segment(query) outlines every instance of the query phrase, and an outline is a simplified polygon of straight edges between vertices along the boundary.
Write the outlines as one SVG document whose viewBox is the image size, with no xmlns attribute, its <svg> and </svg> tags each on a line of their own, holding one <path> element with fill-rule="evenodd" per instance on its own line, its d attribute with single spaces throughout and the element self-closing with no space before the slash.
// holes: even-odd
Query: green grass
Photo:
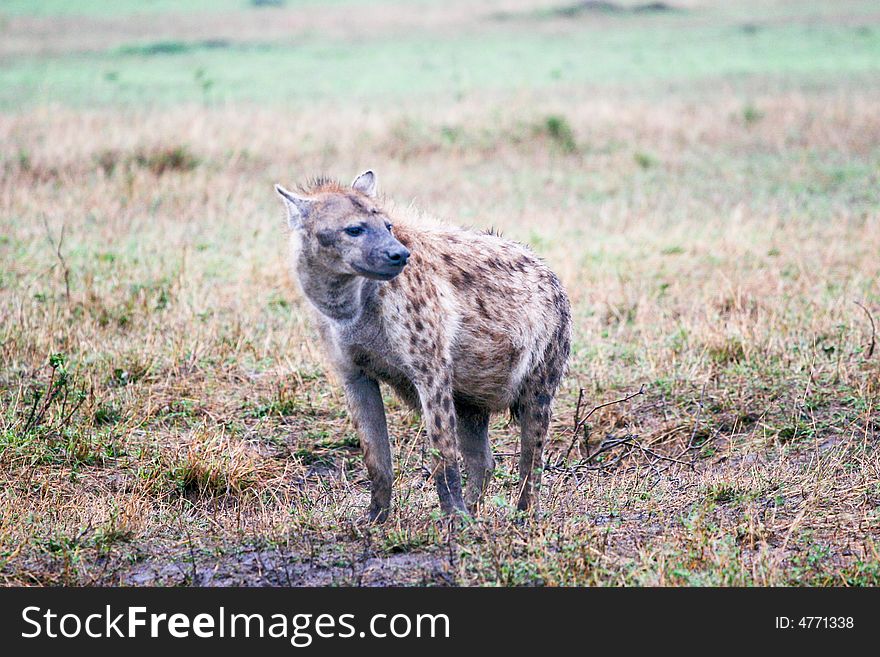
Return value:
<svg viewBox="0 0 880 657">
<path fill-rule="evenodd" d="M 783 81 L 819 84 L 844 76 L 866 76 L 880 70 L 880 31 L 837 25 L 773 25 L 750 34 L 737 25 L 670 20 L 623 23 L 597 28 L 590 23 L 569 25 L 560 35 L 532 30 L 529 22 L 501 23 L 479 33 L 445 36 L 417 34 L 404 38 L 383 36 L 343 43 L 312 36 L 293 42 L 240 43 L 212 41 L 180 42 L 161 40 L 129 44 L 108 51 L 49 57 L 20 56 L 0 68 L 0 108 L 7 110 L 45 103 L 79 106 L 122 105 L 164 105 L 182 101 L 216 103 L 243 101 L 269 103 L 383 99 L 399 101 L 418 96 L 456 98 L 483 91 L 592 85 L 618 86 L 660 92 L 669 84 L 699 84 L 721 79 L 732 85 L 744 85 L 754 76 L 771 76 Z"/>
</svg>

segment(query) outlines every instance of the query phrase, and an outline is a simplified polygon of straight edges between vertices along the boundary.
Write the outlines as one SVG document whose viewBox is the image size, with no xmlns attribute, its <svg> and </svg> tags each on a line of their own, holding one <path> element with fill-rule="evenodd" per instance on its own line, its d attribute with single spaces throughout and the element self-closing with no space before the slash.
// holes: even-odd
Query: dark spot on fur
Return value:
<svg viewBox="0 0 880 657">
<path fill-rule="evenodd" d="M 481 296 L 476 296 L 476 303 L 480 313 L 483 318 L 488 319 L 490 318 L 489 314 L 484 301 Z"/>
<path fill-rule="evenodd" d="M 450 280 L 455 287 L 462 290 L 466 290 L 474 286 L 475 280 L 473 274 L 470 272 L 461 268 L 458 268 L 458 275 L 453 274 L 450 279 Z"/>
<path fill-rule="evenodd" d="M 319 230 L 316 234 L 319 244 L 323 247 L 329 247 L 333 245 L 336 241 L 336 235 L 334 231 L 330 230 Z"/>
<path fill-rule="evenodd" d="M 441 429 L 442 425 L 442 420 L 439 414 L 434 416 L 434 424 L 437 429 Z"/>
</svg>

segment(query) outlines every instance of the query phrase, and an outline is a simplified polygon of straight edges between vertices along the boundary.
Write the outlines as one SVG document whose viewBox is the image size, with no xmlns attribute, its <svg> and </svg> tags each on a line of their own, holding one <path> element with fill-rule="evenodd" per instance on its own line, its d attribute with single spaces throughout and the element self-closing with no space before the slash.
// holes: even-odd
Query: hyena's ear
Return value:
<svg viewBox="0 0 880 657">
<path fill-rule="evenodd" d="M 353 189 L 371 198 L 376 196 L 376 174 L 371 170 L 366 170 L 354 179 L 351 185 Z"/>
<path fill-rule="evenodd" d="M 287 210 L 288 218 L 288 224 L 291 229 L 299 227 L 308 216 L 311 211 L 313 203 L 311 200 L 297 195 L 289 191 L 279 184 L 275 184 L 275 189 L 284 201 Z"/>
</svg>

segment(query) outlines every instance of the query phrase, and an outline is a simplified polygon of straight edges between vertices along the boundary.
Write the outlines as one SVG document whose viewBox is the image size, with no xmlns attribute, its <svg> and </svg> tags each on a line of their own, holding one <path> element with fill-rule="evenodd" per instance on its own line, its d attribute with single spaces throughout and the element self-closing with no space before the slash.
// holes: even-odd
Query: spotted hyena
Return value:
<svg viewBox="0 0 880 657">
<path fill-rule="evenodd" d="M 397 218 L 376 194 L 376 176 L 368 170 L 347 186 L 323 178 L 293 192 L 275 185 L 286 206 L 292 249 L 292 265 L 304 294 L 313 306 L 325 348 L 344 385 L 349 413 L 360 437 L 372 489 L 368 519 L 382 521 L 389 515 L 393 474 L 387 426 L 379 382 L 388 384 L 403 400 L 422 413 L 433 458 L 433 475 L 443 512 L 473 512 L 481 502 L 495 464 L 487 435 L 490 413 L 511 410 L 521 429 L 519 509 L 536 508 L 542 465 L 542 450 L 551 416 L 551 404 L 565 370 L 570 346 L 570 305 L 565 291 L 556 275 L 526 247 L 493 234 Z M 458 460 L 460 451 L 468 479 L 463 497 Z"/>
</svg>

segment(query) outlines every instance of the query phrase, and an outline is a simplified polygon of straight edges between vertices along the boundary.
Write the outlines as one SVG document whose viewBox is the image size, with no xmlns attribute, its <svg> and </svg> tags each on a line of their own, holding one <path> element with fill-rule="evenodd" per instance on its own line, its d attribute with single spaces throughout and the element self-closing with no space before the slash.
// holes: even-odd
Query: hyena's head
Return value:
<svg viewBox="0 0 880 657">
<path fill-rule="evenodd" d="M 308 263 L 337 273 L 358 275 L 377 280 L 390 280 L 402 271 L 410 255 L 409 250 L 394 237 L 390 220 L 376 200 L 376 174 L 368 170 L 357 177 L 349 187 L 320 179 L 309 188 L 293 193 L 278 184 L 274 187 L 285 203 L 294 249 L 305 256 Z"/>
</svg>

